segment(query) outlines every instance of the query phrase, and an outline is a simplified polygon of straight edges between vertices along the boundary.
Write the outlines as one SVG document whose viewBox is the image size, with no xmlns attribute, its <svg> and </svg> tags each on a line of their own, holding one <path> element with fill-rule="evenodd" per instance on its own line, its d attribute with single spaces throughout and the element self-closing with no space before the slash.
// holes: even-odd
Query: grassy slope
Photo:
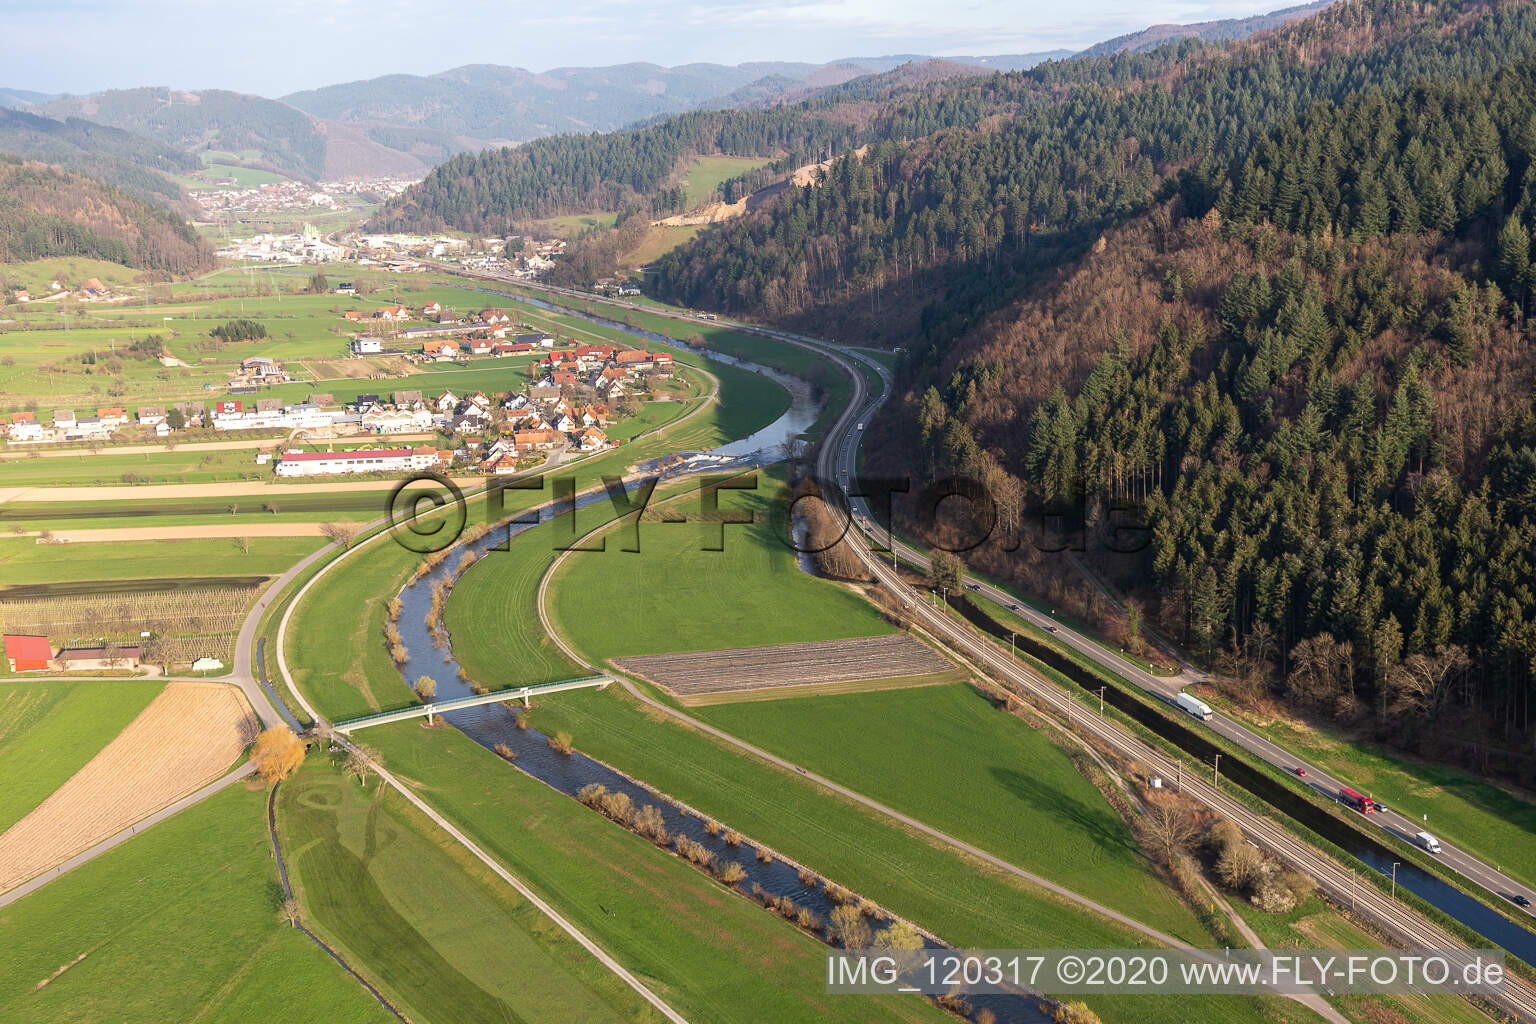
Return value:
<svg viewBox="0 0 1536 1024">
<path fill-rule="evenodd" d="M 599 1023 L 660 1019 L 640 997 L 549 923 L 547 919 L 390 790 L 353 781 L 316 757 L 282 787 L 279 820 L 292 877 L 307 918 L 412 1020 L 461 1023 L 575 1019 Z"/>
<path fill-rule="evenodd" d="M 623 533 L 607 537 L 606 550 L 576 552 L 564 563 L 551 586 L 550 614 L 558 631 L 579 651 L 593 659 L 877 635 L 894 631 L 871 606 L 842 586 L 801 573 L 791 549 L 779 540 L 772 517 L 775 508 L 788 504 L 780 472 L 761 475 L 758 491 L 720 491 L 719 505 L 724 512 L 754 517 L 751 524 L 724 526 L 723 551 L 707 550 L 709 545 L 721 545 L 721 525 L 705 523 L 642 523 L 638 553 L 623 551 Z M 669 507 L 697 520 L 703 512 L 698 499 L 685 499 Z M 504 601 L 517 597 L 506 587 Z"/>
<path fill-rule="evenodd" d="M 823 946 L 775 916 L 734 895 L 698 871 L 504 763 L 455 731 L 424 730 L 412 722 L 375 729 L 371 742 L 383 752 L 387 766 L 415 784 L 441 813 L 472 833 L 493 856 L 547 898 L 600 945 L 645 980 L 683 1015 L 695 1021 L 826 1021 L 943 1020 L 943 1016 L 919 1000 L 830 996 L 823 993 Z"/>
<path fill-rule="evenodd" d="M 1210 939 L 1189 911 L 1154 876 L 1130 831 L 1095 789 L 1050 741 L 1016 718 L 997 710 L 967 685 L 937 687 L 700 708 L 697 717 L 1009 859 L 1197 945 Z"/>
<path fill-rule="evenodd" d="M 296 1013 L 335 1024 L 370 1024 L 391 1019 L 375 1000 L 300 933 L 278 920 L 281 895 L 265 831 L 265 793 L 235 785 L 6 908 L 0 918 L 0 1021 L 156 1024 L 173 1020 L 236 1024 Z M 40 991 L 36 986 L 66 965 L 72 965 Z"/>
<path fill-rule="evenodd" d="M 726 180 L 772 162 L 768 159 L 749 157 L 717 156 L 701 156 L 694 159 L 685 172 L 682 183 L 686 189 L 687 201 L 691 207 L 703 203 Z"/>
<path fill-rule="evenodd" d="M 0 685 L 0 760 L 0 832 L 6 830 L 65 782 L 115 736 L 162 690 L 163 684 L 151 682 L 72 681 L 54 680 Z"/>
</svg>

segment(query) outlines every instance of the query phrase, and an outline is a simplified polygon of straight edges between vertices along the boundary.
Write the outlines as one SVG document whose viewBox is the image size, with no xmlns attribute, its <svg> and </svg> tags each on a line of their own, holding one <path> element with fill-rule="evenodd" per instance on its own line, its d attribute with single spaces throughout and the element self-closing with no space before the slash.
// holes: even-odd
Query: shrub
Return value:
<svg viewBox="0 0 1536 1024">
<path fill-rule="evenodd" d="M 807 908 L 801 908 L 796 915 L 796 922 L 800 927 L 812 931 L 820 930 L 820 921 L 812 911 Z"/>
<path fill-rule="evenodd" d="M 594 808 L 598 807 L 601 797 L 607 793 L 606 787 L 599 783 L 589 783 L 579 789 L 576 795 L 579 802 Z"/>
<path fill-rule="evenodd" d="M 721 824 L 712 820 L 705 823 L 704 830 L 709 836 L 718 836 L 722 830 Z"/>
<path fill-rule="evenodd" d="M 504 743 L 497 743 L 494 748 L 495 753 L 508 762 L 514 762 L 517 758 L 517 753 Z"/>
<path fill-rule="evenodd" d="M 758 847 L 756 851 L 756 857 L 759 862 L 766 864 L 772 863 L 773 859 L 772 853 L 767 849 L 763 847 Z"/>
<path fill-rule="evenodd" d="M 561 731 L 555 735 L 547 738 L 547 745 L 561 755 L 570 755 L 573 750 L 573 739 L 568 732 Z"/>
<path fill-rule="evenodd" d="M 811 887 L 816 884 L 816 875 L 807 868 L 801 867 L 798 871 L 798 880 L 804 886 Z"/>
<path fill-rule="evenodd" d="M 739 846 L 742 840 L 742 835 L 737 831 L 733 829 L 724 832 L 724 840 L 727 845 L 733 847 Z"/>
<path fill-rule="evenodd" d="M 825 894 L 828 901 L 835 904 L 841 905 L 850 903 L 853 898 L 852 893 L 847 889 L 835 883 L 825 882 Z"/>
<path fill-rule="evenodd" d="M 1053 1021 L 1057 1024 L 1101 1024 L 1100 1018 L 1084 1003 L 1080 1001 L 1058 1004 L 1053 1011 Z"/>
<path fill-rule="evenodd" d="M 834 907 L 831 912 L 829 929 L 833 939 L 847 949 L 865 949 L 869 947 L 872 936 L 872 929 L 863 915 L 855 907 L 844 904 Z"/>
<path fill-rule="evenodd" d="M 516 726 L 520 731 L 526 730 L 528 726 L 526 713 L 514 715 Z"/>
<path fill-rule="evenodd" d="M 399 642 L 390 644 L 389 653 L 393 661 L 398 665 L 404 665 L 409 659 L 409 654 L 407 649 L 404 644 Z"/>
<path fill-rule="evenodd" d="M 722 881 L 729 885 L 733 885 L 739 882 L 746 877 L 746 871 L 737 861 L 731 861 L 726 863 L 721 873 L 720 877 Z"/>
<path fill-rule="evenodd" d="M 667 843 L 669 838 L 661 810 L 656 805 L 647 804 L 638 811 L 635 817 L 635 828 L 642 835 L 658 843 Z"/>
</svg>

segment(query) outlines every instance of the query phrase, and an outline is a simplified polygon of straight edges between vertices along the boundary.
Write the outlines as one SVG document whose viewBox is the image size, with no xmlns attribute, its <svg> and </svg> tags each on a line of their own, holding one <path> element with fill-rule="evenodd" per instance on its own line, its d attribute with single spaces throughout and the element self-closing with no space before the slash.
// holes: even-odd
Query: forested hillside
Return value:
<svg viewBox="0 0 1536 1024">
<path fill-rule="evenodd" d="M 309 179 L 320 178 L 325 171 L 326 137 L 310 116 L 281 102 L 223 90 L 184 92 L 159 86 L 124 90 L 112 90 L 82 97 L 59 97 L 39 106 L 33 112 L 56 118 L 80 118 L 143 135 L 188 152 L 210 150 L 233 153 L 257 151 L 262 162 L 279 172 Z"/>
<path fill-rule="evenodd" d="M 972 475 L 1032 506 L 1081 505 L 1102 525 L 1115 505 L 1137 509 L 1152 531 L 1143 551 L 1121 555 L 1091 542 L 1083 560 L 1146 606 L 1150 622 L 1220 668 L 1233 692 L 1256 700 L 1275 685 L 1297 704 L 1364 725 L 1423 750 L 1532 778 L 1532 667 L 1536 657 L 1536 441 L 1536 352 L 1526 318 L 1531 300 L 1536 67 L 1526 61 L 1524 12 L 1484 22 L 1446 67 L 1485 68 L 1508 52 L 1505 70 L 1353 91 L 1285 119 L 1225 167 L 1207 159 L 1167 182 L 1145 213 L 1121 220 L 1067 267 L 977 324 L 949 336 L 935 320 L 908 368 L 910 391 L 896 421 L 880 425 L 887 452 L 903 441 L 922 445 L 917 467 L 889 460 L 882 468 Z M 1058 565 L 1026 544 L 1011 555 L 983 547 L 972 558 L 1068 601 Z"/>
<path fill-rule="evenodd" d="M 184 274 L 213 266 L 212 247 L 175 213 L 83 176 L 38 163 L 0 155 L 0 263 L 66 256 L 78 256 L 107 260 L 130 267 Z"/>
<path fill-rule="evenodd" d="M 173 147 L 146 137 L 77 118 L 60 121 L 0 107 L 0 152 L 19 154 L 27 158 L 63 166 L 121 187 L 138 196 L 191 213 L 193 204 L 179 185 L 165 177 L 165 173 L 184 174 L 200 166 L 197 159 Z"/>
</svg>

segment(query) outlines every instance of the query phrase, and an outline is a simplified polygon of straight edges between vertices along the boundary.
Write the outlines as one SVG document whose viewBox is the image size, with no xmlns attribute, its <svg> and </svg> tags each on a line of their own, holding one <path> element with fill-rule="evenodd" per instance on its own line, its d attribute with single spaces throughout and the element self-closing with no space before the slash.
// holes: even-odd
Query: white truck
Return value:
<svg viewBox="0 0 1536 1024">
<path fill-rule="evenodd" d="M 1432 835 L 1424 831 L 1420 831 L 1413 836 L 1415 843 L 1432 854 L 1440 854 L 1441 847 L 1437 839 Z"/>
<path fill-rule="evenodd" d="M 1174 699 L 1173 703 L 1179 708 L 1194 717 L 1203 721 L 1212 717 L 1213 711 L 1211 707 L 1197 698 L 1181 691 Z"/>
</svg>

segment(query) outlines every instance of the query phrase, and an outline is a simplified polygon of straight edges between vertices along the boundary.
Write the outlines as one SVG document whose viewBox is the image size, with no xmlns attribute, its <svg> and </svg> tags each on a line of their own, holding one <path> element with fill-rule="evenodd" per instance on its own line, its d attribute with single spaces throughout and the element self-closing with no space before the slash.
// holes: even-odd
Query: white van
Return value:
<svg viewBox="0 0 1536 1024">
<path fill-rule="evenodd" d="M 1437 855 L 1441 853 L 1441 847 L 1437 839 L 1427 832 L 1419 831 L 1414 838 L 1416 843 L 1429 852 Z"/>
</svg>

